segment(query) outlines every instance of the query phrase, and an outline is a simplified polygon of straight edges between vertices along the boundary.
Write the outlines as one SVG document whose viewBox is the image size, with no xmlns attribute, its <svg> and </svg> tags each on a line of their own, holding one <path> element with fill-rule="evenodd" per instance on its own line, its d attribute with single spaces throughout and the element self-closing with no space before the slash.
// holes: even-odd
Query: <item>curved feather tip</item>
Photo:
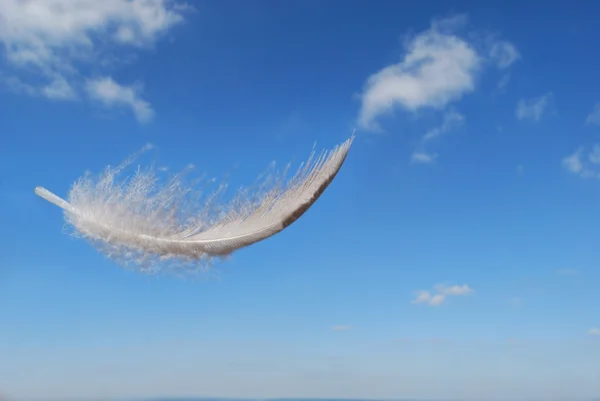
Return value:
<svg viewBox="0 0 600 401">
<path fill-rule="evenodd" d="M 285 173 L 265 179 L 254 193 L 247 189 L 242 190 L 229 202 L 219 202 L 219 197 L 227 186 L 223 185 L 214 193 L 200 202 L 200 192 L 185 184 L 183 180 L 186 170 L 172 178 L 164 185 L 159 185 L 158 179 L 152 170 L 138 170 L 131 178 L 116 181 L 117 175 L 135 159 L 135 155 L 116 168 L 109 167 L 96 179 L 87 174 L 74 183 L 66 201 L 42 187 L 34 188 L 37 195 L 63 209 L 67 220 L 77 235 L 87 239 L 100 251 L 120 264 L 137 266 L 144 271 L 158 271 L 166 262 L 179 265 L 208 266 L 213 258 L 226 256 L 237 250 L 277 234 L 293 223 L 312 206 L 334 179 L 345 160 L 354 138 L 354 133 L 348 140 L 329 151 L 324 151 L 317 157 L 312 153 L 308 161 L 302 164 L 294 176 L 285 183 Z"/>
</svg>

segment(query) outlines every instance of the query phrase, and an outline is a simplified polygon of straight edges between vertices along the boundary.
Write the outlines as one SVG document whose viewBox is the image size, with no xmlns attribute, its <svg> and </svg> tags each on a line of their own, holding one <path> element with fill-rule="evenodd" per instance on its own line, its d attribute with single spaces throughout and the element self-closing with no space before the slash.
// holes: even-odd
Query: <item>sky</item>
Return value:
<svg viewBox="0 0 600 401">
<path fill-rule="evenodd" d="M 289 0 L 189 1 L 133 0 L 0 0 L 0 394 L 10 400 L 136 398 L 169 396 L 523 399 L 583 399 L 600 396 L 600 247 L 600 139 L 599 2 L 562 2 Z M 83 241 L 67 235 L 61 211 L 32 193 L 40 185 L 64 197 L 77 177 L 117 164 L 149 142 L 157 148 L 138 163 L 158 162 L 176 171 L 193 162 L 197 170 L 237 185 L 250 184 L 272 162 L 298 165 L 313 149 L 331 148 L 348 138 L 355 128 L 357 135 L 345 164 L 331 186 L 303 217 L 275 237 L 241 250 L 199 279 L 145 275 L 119 267 Z"/>
</svg>

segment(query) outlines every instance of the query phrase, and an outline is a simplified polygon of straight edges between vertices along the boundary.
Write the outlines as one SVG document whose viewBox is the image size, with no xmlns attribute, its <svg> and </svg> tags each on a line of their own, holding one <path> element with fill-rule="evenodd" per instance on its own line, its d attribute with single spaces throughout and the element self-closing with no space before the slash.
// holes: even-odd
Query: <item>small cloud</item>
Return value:
<svg viewBox="0 0 600 401">
<path fill-rule="evenodd" d="M 416 298 L 411 302 L 417 304 L 423 303 L 428 304 L 432 306 L 437 306 L 442 304 L 445 300 L 445 296 L 441 294 L 432 294 L 428 291 L 423 290 L 416 293 Z"/>
<path fill-rule="evenodd" d="M 417 35 L 407 43 L 405 56 L 401 62 L 385 67 L 368 78 L 362 95 L 358 124 L 362 129 L 377 129 L 376 118 L 392 112 L 397 106 L 412 111 L 427 107 L 441 109 L 451 102 L 459 99 L 467 93 L 475 90 L 475 75 L 481 64 L 481 58 L 469 43 L 451 32 L 466 21 L 464 16 L 432 21 L 430 29 Z"/>
<path fill-rule="evenodd" d="M 580 147 L 573 153 L 563 158 L 562 163 L 563 167 L 569 172 L 573 174 L 578 175 L 583 178 L 600 178 L 600 154 L 600 145 L 595 144 L 588 154 L 586 158 L 584 158 L 584 150 Z"/>
<path fill-rule="evenodd" d="M 518 164 L 517 167 L 517 174 L 519 175 L 523 175 L 524 173 L 524 166 L 522 164 Z"/>
<path fill-rule="evenodd" d="M 499 69 L 505 69 L 521 58 L 519 53 L 515 46 L 511 43 L 507 41 L 497 41 L 491 46 L 489 55 L 491 60 L 494 61 Z"/>
<path fill-rule="evenodd" d="M 592 111 L 587 117 L 585 123 L 588 125 L 600 125 L 600 103 L 597 103 Z"/>
<path fill-rule="evenodd" d="M 551 99 L 553 95 L 549 91 L 549 93 L 539 97 L 531 99 L 522 99 L 518 101 L 517 105 L 516 114 L 517 118 L 521 120 L 528 119 L 538 122 L 540 120 Z"/>
<path fill-rule="evenodd" d="M 438 138 L 447 133 L 458 128 L 464 124 L 465 118 L 463 115 L 454 110 L 450 110 L 444 113 L 444 114 L 442 123 L 426 132 L 422 138 L 418 147 L 420 149 L 414 151 L 411 157 L 411 163 L 430 164 L 436 161 L 438 154 L 424 151 L 426 144 L 437 138 Z"/>
<path fill-rule="evenodd" d="M 572 269 L 567 268 L 563 269 L 558 269 L 554 272 L 558 275 L 565 276 L 573 276 L 578 274 L 578 272 L 576 269 Z"/>
<path fill-rule="evenodd" d="M 411 303 L 418 304 L 423 304 L 421 303 L 427 304 L 431 306 L 438 306 L 442 304 L 445 300 L 445 296 L 440 294 L 433 295 L 428 291 L 418 291 L 416 298 Z"/>
<path fill-rule="evenodd" d="M 124 86 L 117 83 L 110 77 L 104 77 L 86 81 L 86 91 L 91 98 L 100 102 L 107 106 L 125 106 L 130 107 L 138 120 L 143 123 L 151 121 L 154 116 L 154 112 L 150 104 L 139 96 L 142 89 L 140 85 Z"/>
<path fill-rule="evenodd" d="M 580 173 L 583 168 L 582 158 L 581 157 L 582 149 L 579 149 L 572 154 L 566 157 L 562 160 L 563 167 L 568 171 L 572 173 Z"/>
<path fill-rule="evenodd" d="M 466 284 L 462 285 L 447 286 L 442 284 L 434 285 L 434 291 L 422 290 L 415 292 L 416 298 L 410 303 L 417 304 L 426 304 L 432 306 L 438 306 L 445 302 L 448 296 L 457 296 L 466 295 L 472 293 L 473 289 Z"/>
<path fill-rule="evenodd" d="M 431 164 L 435 162 L 438 156 L 436 153 L 417 152 L 413 152 L 411 156 L 411 162 L 417 164 Z"/>
<path fill-rule="evenodd" d="M 441 284 L 437 284 L 434 288 L 440 293 L 444 295 L 465 295 L 470 293 L 474 291 L 466 284 L 461 285 L 457 285 L 451 286 L 449 287 Z"/>
<path fill-rule="evenodd" d="M 510 81 L 510 74 L 507 73 L 502 76 L 498 82 L 497 87 L 501 90 L 505 89 L 508 85 Z"/>
<path fill-rule="evenodd" d="M 336 326 L 332 326 L 331 329 L 333 331 L 338 331 L 336 332 L 343 331 L 350 331 L 352 328 L 352 326 L 346 325 L 334 325 Z"/>
<path fill-rule="evenodd" d="M 589 335 L 592 336 L 600 336 L 600 328 L 591 328 L 588 332 Z"/>
<path fill-rule="evenodd" d="M 452 110 L 445 113 L 444 116 L 443 121 L 441 125 L 430 130 L 424 135 L 423 140 L 424 142 L 429 141 L 446 133 L 461 126 L 465 122 L 465 117 L 459 113 L 453 110 Z"/>
</svg>

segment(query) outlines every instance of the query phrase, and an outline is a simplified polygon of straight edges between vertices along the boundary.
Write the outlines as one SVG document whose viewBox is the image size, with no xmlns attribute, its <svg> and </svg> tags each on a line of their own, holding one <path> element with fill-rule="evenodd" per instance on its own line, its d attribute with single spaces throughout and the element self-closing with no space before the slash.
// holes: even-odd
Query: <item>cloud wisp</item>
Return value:
<svg viewBox="0 0 600 401">
<path fill-rule="evenodd" d="M 563 158 L 561 162 L 564 169 L 570 173 L 577 175 L 583 178 L 593 178 L 600 179 L 600 144 L 595 144 L 589 152 L 585 152 L 583 147 L 580 147 L 571 154 Z"/>
<path fill-rule="evenodd" d="M 590 113 L 586 118 L 585 123 L 588 125 L 600 125 L 600 103 L 597 103 L 594 107 L 592 111 Z"/>
<path fill-rule="evenodd" d="M 464 296 L 473 293 L 474 291 L 468 284 L 448 286 L 440 284 L 434 286 L 433 290 L 420 290 L 415 293 L 415 297 L 411 303 L 416 304 L 425 304 L 431 306 L 438 306 L 446 302 L 447 298 L 453 296 Z"/>
<path fill-rule="evenodd" d="M 435 163 L 436 159 L 437 159 L 438 155 L 437 153 L 429 153 L 422 151 L 416 151 L 412 153 L 411 158 L 411 163 L 416 164 L 430 164 Z"/>
<path fill-rule="evenodd" d="M 169 0 L 27 0 L 3 0 L 0 4 L 0 43 L 3 49 L 3 61 L 0 73 L 0 82 L 10 90 L 26 95 L 42 97 L 57 101 L 75 101 L 87 96 L 91 100 L 98 101 L 107 106 L 129 107 L 140 122 L 148 122 L 153 112 L 149 103 L 141 97 L 141 92 L 135 85 L 118 83 L 111 75 L 116 64 L 115 60 L 123 58 L 123 52 L 129 53 L 149 48 L 175 26 L 182 23 L 184 14 L 192 7 Z M 99 72 L 104 78 L 99 80 L 89 76 L 91 70 Z"/>
<path fill-rule="evenodd" d="M 547 93 L 538 97 L 530 99 L 520 99 L 517 104 L 516 112 L 515 112 L 517 119 L 522 120 L 531 120 L 535 122 L 540 121 L 546 110 L 553 95 L 550 91 Z"/>
<path fill-rule="evenodd" d="M 130 86 L 120 85 L 114 81 L 110 76 L 86 80 L 85 89 L 91 99 L 96 100 L 109 107 L 114 106 L 126 106 L 131 108 L 137 120 L 142 123 L 150 122 L 153 118 L 155 113 L 149 102 L 140 97 L 143 87 L 135 84 Z"/>
<path fill-rule="evenodd" d="M 444 113 L 443 119 L 441 124 L 428 130 L 423 136 L 416 150 L 411 154 L 411 163 L 424 164 L 431 164 L 435 162 L 438 156 L 437 154 L 426 150 L 430 143 L 444 135 L 452 131 L 457 129 L 463 125 L 465 121 L 465 117 L 454 110 L 450 110 Z"/>
<path fill-rule="evenodd" d="M 503 70 L 509 67 L 521 58 L 521 56 L 519 52 L 513 44 L 504 40 L 500 40 L 493 43 L 490 49 L 489 53 L 489 57 L 496 65 L 499 69 Z"/>
</svg>

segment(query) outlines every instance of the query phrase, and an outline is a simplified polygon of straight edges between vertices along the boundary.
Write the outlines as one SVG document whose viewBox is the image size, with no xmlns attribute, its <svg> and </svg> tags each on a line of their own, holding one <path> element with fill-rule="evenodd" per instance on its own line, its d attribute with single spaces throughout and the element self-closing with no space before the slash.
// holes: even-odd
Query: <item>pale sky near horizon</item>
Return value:
<svg viewBox="0 0 600 401">
<path fill-rule="evenodd" d="M 569 2 L 289 0 L 188 1 L 134 0 L 0 0 L 0 327 L 0 395 L 10 400 L 127 398 L 192 396 L 511 399 L 512 398 L 600 397 L 600 161 L 600 54 L 598 50 L 600 2 Z M 232 185 L 249 184 L 274 160 L 281 164 L 304 161 L 314 145 L 327 149 L 347 139 L 355 127 L 358 133 L 345 166 L 321 199 L 297 222 L 277 236 L 236 253 L 217 267 L 217 276 L 201 280 L 146 276 L 126 270 L 106 259 L 85 242 L 66 235 L 61 210 L 32 194 L 38 184 L 64 197 L 78 176 L 118 163 L 149 142 L 158 149 L 139 163 L 157 162 L 177 170 L 192 162 L 199 171 L 219 177 L 229 174 Z"/>
</svg>

